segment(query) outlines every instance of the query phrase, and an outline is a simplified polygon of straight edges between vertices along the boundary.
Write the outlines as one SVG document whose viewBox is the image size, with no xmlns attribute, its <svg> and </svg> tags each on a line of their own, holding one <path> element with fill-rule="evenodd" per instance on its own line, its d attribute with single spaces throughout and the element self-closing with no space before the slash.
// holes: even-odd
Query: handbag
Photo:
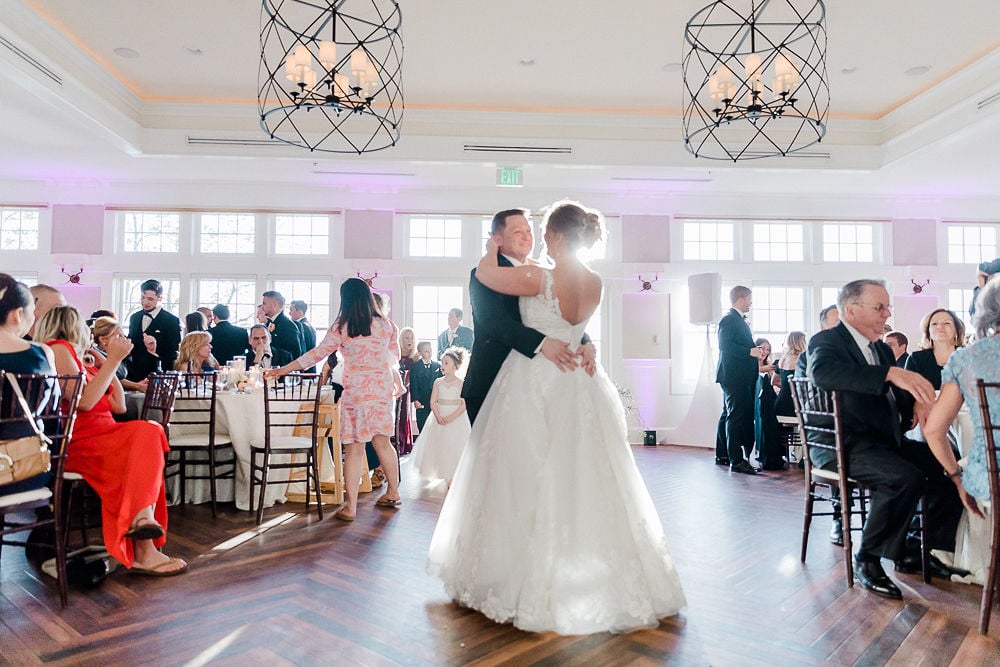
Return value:
<svg viewBox="0 0 1000 667">
<path fill-rule="evenodd" d="M 11 484 L 49 471 L 51 466 L 50 439 L 40 430 L 17 381 L 9 374 L 4 375 L 9 382 L 20 406 L 36 434 L 10 440 L 0 441 L 0 486 Z"/>
</svg>

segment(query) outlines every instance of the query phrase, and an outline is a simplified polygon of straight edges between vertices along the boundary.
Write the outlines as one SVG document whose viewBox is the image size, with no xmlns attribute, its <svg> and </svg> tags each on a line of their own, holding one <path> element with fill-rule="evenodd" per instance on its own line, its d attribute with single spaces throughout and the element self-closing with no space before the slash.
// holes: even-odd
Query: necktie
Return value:
<svg viewBox="0 0 1000 667">
<path fill-rule="evenodd" d="M 868 346 L 869 353 L 868 358 L 868 363 L 871 365 L 879 365 L 878 356 L 876 346 L 874 342 L 870 342 Z"/>
</svg>

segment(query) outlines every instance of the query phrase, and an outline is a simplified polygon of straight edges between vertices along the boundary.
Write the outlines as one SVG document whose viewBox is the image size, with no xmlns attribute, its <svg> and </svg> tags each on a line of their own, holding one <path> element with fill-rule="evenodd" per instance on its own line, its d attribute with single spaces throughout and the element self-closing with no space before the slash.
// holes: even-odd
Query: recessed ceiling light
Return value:
<svg viewBox="0 0 1000 667">
<path fill-rule="evenodd" d="M 672 62 L 666 64 L 661 67 L 664 72 L 676 72 L 681 71 L 682 67 L 681 63 L 676 62 Z"/>
<path fill-rule="evenodd" d="M 532 66 L 536 64 L 535 58 L 523 58 L 519 60 L 519 64 L 523 66 Z"/>
<path fill-rule="evenodd" d="M 908 76 L 919 76 L 924 74 L 928 72 L 932 67 L 925 65 L 921 65 L 919 66 L 915 66 L 905 70 L 904 74 Z"/>
<path fill-rule="evenodd" d="M 854 65 L 842 68 L 841 73 L 847 75 L 853 74 L 858 71 L 859 67 Z"/>
<path fill-rule="evenodd" d="M 133 49 L 125 47 L 119 47 L 114 49 L 115 54 L 122 58 L 129 59 L 137 59 L 140 53 Z"/>
<path fill-rule="evenodd" d="M 193 56 L 199 56 L 203 54 L 203 51 L 199 48 L 186 47 L 187 53 Z"/>
</svg>

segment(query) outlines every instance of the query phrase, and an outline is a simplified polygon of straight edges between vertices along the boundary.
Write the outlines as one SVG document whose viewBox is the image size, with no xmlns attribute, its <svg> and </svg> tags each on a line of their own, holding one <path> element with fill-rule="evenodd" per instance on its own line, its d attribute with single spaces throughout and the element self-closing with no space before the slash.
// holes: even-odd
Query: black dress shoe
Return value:
<svg viewBox="0 0 1000 667">
<path fill-rule="evenodd" d="M 715 456 L 715 464 L 722 466 L 730 466 L 730 459 L 727 457 L 723 457 Z"/>
<path fill-rule="evenodd" d="M 758 470 L 745 461 L 740 461 L 733 464 L 730 467 L 731 472 L 734 472 L 746 474 L 756 474 Z"/>
<path fill-rule="evenodd" d="M 829 538 L 831 543 L 837 546 L 844 546 L 844 539 L 842 521 L 839 517 L 833 519 Z"/>
<path fill-rule="evenodd" d="M 853 568 L 856 579 L 864 588 L 880 596 L 897 600 L 902 599 L 902 592 L 886 574 L 879 561 L 867 562 L 862 562 L 855 560 Z"/>
<path fill-rule="evenodd" d="M 968 571 L 949 567 L 932 554 L 929 558 L 931 576 L 942 579 L 949 580 L 954 573 L 960 576 L 966 576 L 970 573 Z M 922 572 L 922 564 L 920 554 L 909 554 L 894 562 L 894 571 L 903 574 L 917 574 Z"/>
</svg>

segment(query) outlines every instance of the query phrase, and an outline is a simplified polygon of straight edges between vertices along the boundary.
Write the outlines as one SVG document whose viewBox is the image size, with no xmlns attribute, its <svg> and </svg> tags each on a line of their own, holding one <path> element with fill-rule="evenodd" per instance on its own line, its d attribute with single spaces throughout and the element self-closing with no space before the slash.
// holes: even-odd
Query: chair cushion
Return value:
<svg viewBox="0 0 1000 667">
<path fill-rule="evenodd" d="M 26 503 L 49 499 L 53 493 L 47 488 L 43 488 L 31 490 L 3 496 L 0 496 L 0 507 L 9 507 Z"/>
<path fill-rule="evenodd" d="M 175 436 L 171 435 L 169 442 L 171 447 L 208 447 L 208 434 L 190 434 L 188 435 L 181 435 Z M 219 436 L 217 433 L 215 443 L 216 447 L 232 444 L 227 436 Z"/>
<path fill-rule="evenodd" d="M 314 444 L 310 438 L 291 436 L 271 437 L 271 450 L 307 449 L 311 449 Z M 263 441 L 251 441 L 251 447 L 254 449 L 264 449 L 265 445 Z"/>
</svg>

